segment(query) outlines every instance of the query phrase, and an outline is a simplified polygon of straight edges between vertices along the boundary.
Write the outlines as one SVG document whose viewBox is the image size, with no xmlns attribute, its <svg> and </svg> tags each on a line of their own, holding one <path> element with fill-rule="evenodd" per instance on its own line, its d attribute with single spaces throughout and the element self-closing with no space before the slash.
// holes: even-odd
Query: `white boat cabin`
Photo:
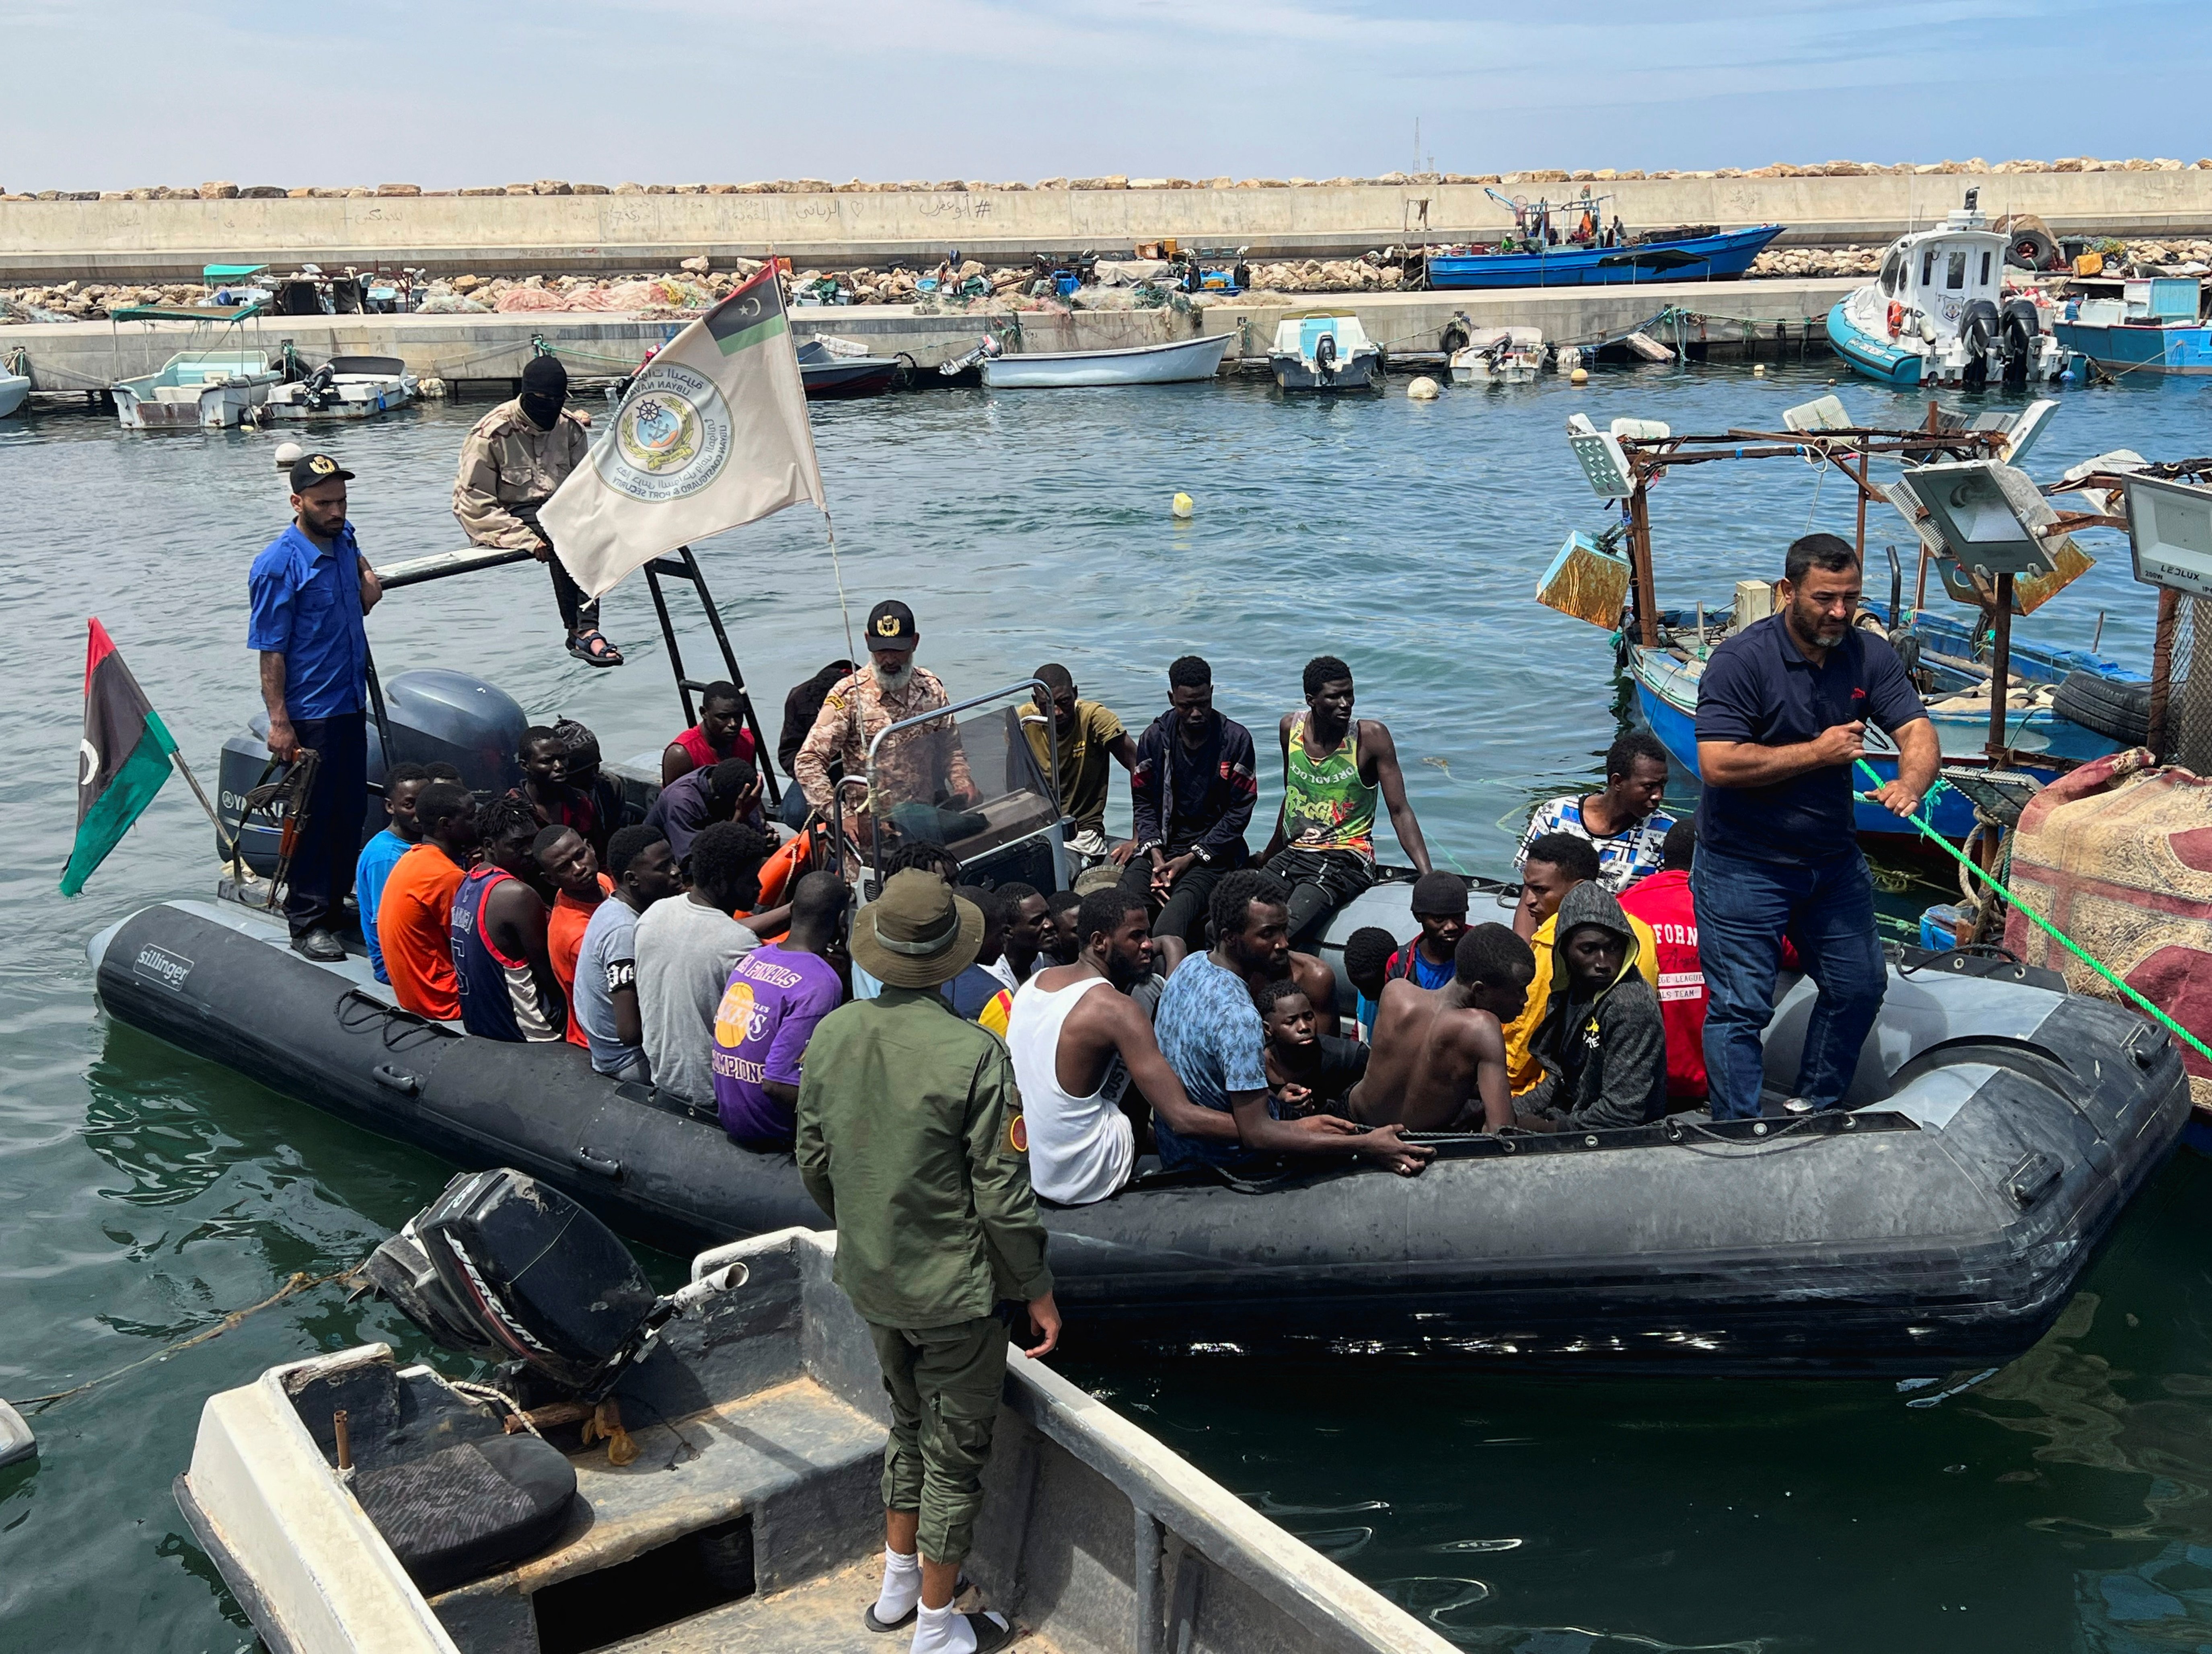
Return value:
<svg viewBox="0 0 2212 1654">
<path fill-rule="evenodd" d="M 1978 210 L 1954 210 L 1943 228 L 1903 237 L 1887 253 L 1875 287 L 1878 304 L 1902 306 L 1904 331 L 1919 331 L 1924 338 L 1956 336 L 1970 303 L 1983 299 L 1996 306 L 2002 303 L 2007 238 L 1984 227 L 1986 222 Z M 1934 327 L 1933 336 L 1918 325 L 1923 318 Z"/>
</svg>

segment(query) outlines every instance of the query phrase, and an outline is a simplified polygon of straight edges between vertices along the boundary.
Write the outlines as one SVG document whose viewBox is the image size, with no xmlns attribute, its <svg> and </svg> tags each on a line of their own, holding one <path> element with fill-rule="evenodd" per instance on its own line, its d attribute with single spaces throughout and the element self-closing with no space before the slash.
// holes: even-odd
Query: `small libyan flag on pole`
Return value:
<svg viewBox="0 0 2212 1654">
<path fill-rule="evenodd" d="M 86 675 L 83 736 L 79 753 L 77 824 L 74 845 L 59 885 L 64 896 L 75 896 L 169 777 L 175 744 L 98 619 L 90 620 Z"/>
</svg>

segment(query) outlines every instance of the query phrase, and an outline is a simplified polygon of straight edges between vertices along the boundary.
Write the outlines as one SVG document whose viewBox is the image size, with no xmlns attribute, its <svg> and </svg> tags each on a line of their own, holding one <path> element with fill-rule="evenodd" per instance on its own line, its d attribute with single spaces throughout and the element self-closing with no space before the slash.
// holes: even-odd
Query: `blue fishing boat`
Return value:
<svg viewBox="0 0 2212 1654">
<path fill-rule="evenodd" d="M 2053 324 L 2055 335 L 2064 346 L 2109 372 L 2186 375 L 2212 375 L 2212 325 L 2202 320 L 2202 286 L 2197 277 L 2157 277 L 2124 281 L 2117 296 L 2098 295 L 2069 306 L 2066 318 Z"/>
<path fill-rule="evenodd" d="M 1484 250 L 1431 253 L 1426 261 L 1427 283 L 1438 289 L 1509 289 L 1730 279 L 1744 275 L 1759 253 L 1784 229 L 1780 224 L 1764 224 L 1743 229 L 1615 246 L 1566 242 L 1553 246 L 1541 242 L 1513 251 Z"/>
</svg>

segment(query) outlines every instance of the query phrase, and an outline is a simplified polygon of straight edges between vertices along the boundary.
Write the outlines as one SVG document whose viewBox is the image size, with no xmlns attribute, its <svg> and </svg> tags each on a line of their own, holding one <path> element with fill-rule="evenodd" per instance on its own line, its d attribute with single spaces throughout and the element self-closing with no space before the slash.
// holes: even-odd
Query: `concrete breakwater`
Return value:
<svg viewBox="0 0 2212 1654">
<path fill-rule="evenodd" d="M 1503 174 L 1390 174 L 1373 180 L 1052 179 L 1037 185 L 778 183 L 605 186 L 557 181 L 444 192 L 400 184 L 346 190 L 213 184 L 186 189 L 0 195 L 0 281 L 185 280 L 209 262 L 319 262 L 329 267 L 416 265 L 435 273 L 608 272 L 665 268 L 690 255 L 726 260 L 783 253 L 801 265 L 934 265 L 952 247 L 989 264 L 1021 261 L 1037 252 L 1112 252 L 1172 237 L 1186 246 L 1248 247 L 1254 260 L 1343 257 L 1382 247 L 1494 237 L 1510 224 L 1510 211 L 1488 193 L 1565 200 L 1589 189 L 1635 230 L 1675 224 L 1784 224 L 1802 245 L 1880 244 L 1906 228 L 1938 220 L 1975 186 L 1985 211 L 2036 213 L 2058 232 L 2165 237 L 2212 233 L 2212 161 L 1941 161 L 1891 167 L 1853 161 L 1692 173 L 1554 170 Z"/>
</svg>

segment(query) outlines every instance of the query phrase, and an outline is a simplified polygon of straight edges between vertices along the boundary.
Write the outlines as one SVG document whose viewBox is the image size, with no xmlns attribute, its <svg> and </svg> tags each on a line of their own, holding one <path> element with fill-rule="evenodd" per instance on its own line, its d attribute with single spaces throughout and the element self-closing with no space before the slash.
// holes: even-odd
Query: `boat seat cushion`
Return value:
<svg viewBox="0 0 2212 1654">
<path fill-rule="evenodd" d="M 153 399 L 159 402 L 170 403 L 198 403 L 204 387 L 199 384 L 160 386 L 154 388 Z"/>
<path fill-rule="evenodd" d="M 545 1548 L 562 1527 L 577 1488 L 574 1469 L 559 1450 L 535 1435 L 520 1434 L 460 1443 L 424 1457 L 360 1475 L 353 1486 L 356 1499 L 422 1592 L 434 1595 L 513 1565 Z"/>
</svg>

